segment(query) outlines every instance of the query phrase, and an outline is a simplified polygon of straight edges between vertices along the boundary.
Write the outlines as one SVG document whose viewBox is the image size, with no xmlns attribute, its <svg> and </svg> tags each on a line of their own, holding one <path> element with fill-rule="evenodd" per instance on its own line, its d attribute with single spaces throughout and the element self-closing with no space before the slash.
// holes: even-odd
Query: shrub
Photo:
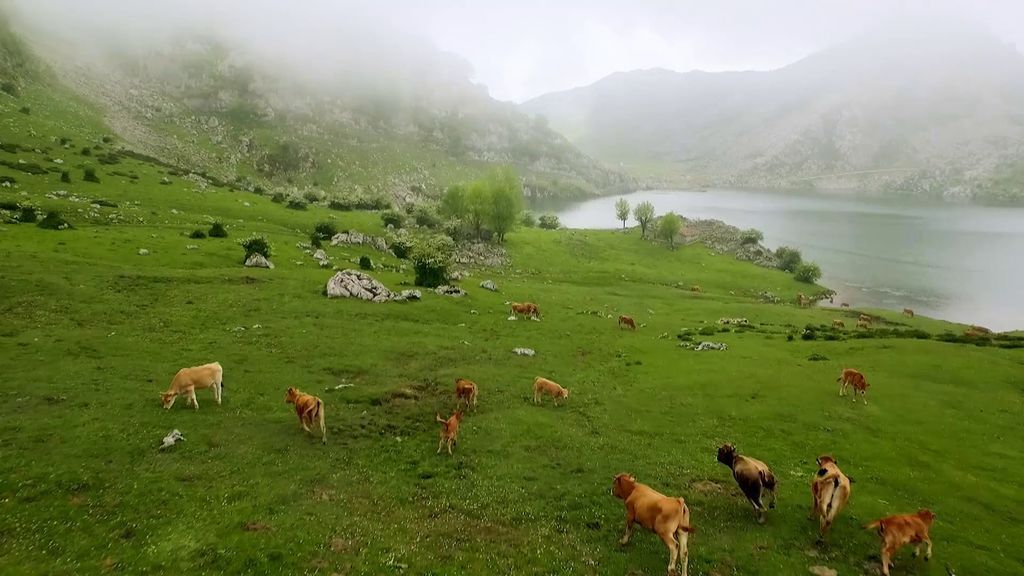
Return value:
<svg viewBox="0 0 1024 576">
<path fill-rule="evenodd" d="M 18 211 L 20 206 L 17 202 L 5 201 L 0 201 L 0 210 L 14 211 Z"/>
<path fill-rule="evenodd" d="M 25 205 L 27 206 L 21 206 L 19 214 L 17 218 L 19 222 L 24 223 L 32 223 L 36 222 L 38 218 L 36 210 L 34 207 Z"/>
<path fill-rule="evenodd" d="M 20 144 L 8 142 L 4 142 L 0 144 L 0 150 L 13 154 L 18 152 L 21 148 Z"/>
<path fill-rule="evenodd" d="M 302 197 L 298 196 L 293 196 L 288 199 L 286 206 L 287 208 L 295 210 L 307 210 L 307 202 Z"/>
<path fill-rule="evenodd" d="M 202 230 L 196 229 L 189 234 L 189 238 L 196 239 L 205 239 L 208 235 Z"/>
<path fill-rule="evenodd" d="M 443 226 L 443 233 L 457 242 L 463 241 L 471 237 L 471 231 L 461 219 L 452 219 L 445 222 Z"/>
<path fill-rule="evenodd" d="M 83 173 L 83 180 L 88 182 L 99 183 L 100 181 L 96 173 L 95 168 L 91 167 L 85 167 Z"/>
<path fill-rule="evenodd" d="M 269 259 L 272 252 L 272 246 L 265 236 L 254 234 L 247 238 L 242 240 L 238 243 L 244 248 L 246 261 L 252 254 L 260 254 Z"/>
<path fill-rule="evenodd" d="M 208 236 L 212 238 L 224 238 L 228 237 L 228 233 L 224 226 L 221 222 L 217 221 L 212 224 L 208 232 Z"/>
<path fill-rule="evenodd" d="M 62 170 L 61 173 L 60 181 L 64 183 L 71 183 L 70 171 L 66 170 Z"/>
<path fill-rule="evenodd" d="M 38 222 L 37 226 L 44 229 L 59 230 L 69 229 L 73 227 L 65 220 L 61 216 L 58 211 L 49 211 L 43 219 Z"/>
<path fill-rule="evenodd" d="M 413 249 L 413 241 L 406 233 L 401 233 L 396 235 L 390 243 L 390 247 L 393 254 L 400 259 L 408 259 L 410 256 Z"/>
<path fill-rule="evenodd" d="M 117 208 L 118 206 L 116 203 L 105 199 L 94 199 L 91 203 L 102 207 L 113 208 Z"/>
<path fill-rule="evenodd" d="M 322 198 L 322 192 L 315 190 L 306 190 L 303 194 L 303 198 L 307 203 L 314 204 L 319 202 Z"/>
<path fill-rule="evenodd" d="M 807 262 L 797 266 L 794 275 L 795 279 L 801 282 L 813 284 L 821 277 L 821 271 L 819 266 L 813 263 Z"/>
<path fill-rule="evenodd" d="M 538 222 L 538 226 L 543 229 L 557 229 L 561 226 L 557 216 L 553 214 L 544 214 L 539 217 Z"/>
<path fill-rule="evenodd" d="M 418 286 L 433 288 L 449 282 L 449 269 L 454 253 L 454 243 L 450 238 L 443 236 L 433 236 L 435 237 L 421 239 L 415 243 L 411 257 L 415 274 L 414 283 Z"/>
<path fill-rule="evenodd" d="M 104 135 L 101 139 L 103 143 L 109 143 L 113 142 L 113 137 L 112 137 L 108 135 Z"/>
<path fill-rule="evenodd" d="M 369 256 L 364 255 L 360 256 L 358 264 L 359 264 L 360 269 L 365 270 L 372 271 L 374 268 L 372 261 Z"/>
<path fill-rule="evenodd" d="M 310 234 L 310 244 L 312 248 L 321 248 L 323 245 L 321 239 L 315 232 Z"/>
<path fill-rule="evenodd" d="M 740 241 L 742 245 L 747 245 L 760 243 L 764 240 L 764 236 L 762 232 L 756 229 L 750 228 L 752 229 L 745 230 L 740 233 Z"/>
<path fill-rule="evenodd" d="M 698 334 L 705 336 L 712 336 L 716 334 L 718 330 L 715 326 L 711 325 L 706 325 L 699 329 Z"/>
<path fill-rule="evenodd" d="M 778 268 L 787 272 L 795 272 L 796 268 L 802 263 L 802 256 L 798 249 L 786 246 L 780 246 L 775 252 Z"/>
<path fill-rule="evenodd" d="M 816 332 L 814 328 L 810 325 L 804 329 L 801 333 L 801 338 L 808 341 L 815 340 L 816 336 Z"/>
<path fill-rule="evenodd" d="M 436 208 L 429 204 L 422 203 L 415 205 L 412 209 L 411 214 L 416 224 L 420 226 L 434 229 L 440 227 L 443 221 Z"/>
<path fill-rule="evenodd" d="M 321 240 L 329 240 L 335 236 L 338 232 L 334 223 L 329 221 L 326 221 L 315 224 L 313 235 L 314 236 Z"/>
<path fill-rule="evenodd" d="M 18 90 L 17 86 L 13 81 L 9 80 L 5 80 L 0 83 L 0 91 L 9 94 L 10 96 L 17 97 L 18 95 Z"/>
<path fill-rule="evenodd" d="M 271 201 L 275 203 L 284 203 L 286 198 L 285 194 L 281 192 L 275 192 L 271 197 Z"/>
<path fill-rule="evenodd" d="M 84 147 L 80 150 L 80 154 L 83 156 L 90 156 L 92 155 L 92 151 L 90 147 Z"/>
<path fill-rule="evenodd" d="M 533 213 L 529 211 L 523 211 L 520 217 L 520 225 L 527 228 L 531 228 L 536 227 L 537 223 L 537 219 Z"/>
<path fill-rule="evenodd" d="M 396 229 L 402 228 L 404 223 L 405 217 L 402 213 L 391 209 L 381 212 L 381 219 L 385 227 L 390 226 Z"/>
<path fill-rule="evenodd" d="M 22 114 L 29 115 L 31 114 L 31 110 L 29 106 L 22 106 L 19 110 Z"/>
</svg>

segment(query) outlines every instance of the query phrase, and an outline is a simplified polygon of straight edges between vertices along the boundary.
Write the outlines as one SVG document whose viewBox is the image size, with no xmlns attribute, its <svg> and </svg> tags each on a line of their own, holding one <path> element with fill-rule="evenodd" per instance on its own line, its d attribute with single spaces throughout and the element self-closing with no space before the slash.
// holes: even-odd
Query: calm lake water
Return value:
<svg viewBox="0 0 1024 576">
<path fill-rule="evenodd" d="M 798 246 L 805 258 L 817 262 L 824 271 L 822 283 L 840 293 L 836 302 L 846 301 L 853 305 L 901 310 L 905 306 L 927 316 L 983 325 L 998 331 L 1024 328 L 1024 208 L 925 204 L 840 194 L 796 194 L 759 191 L 713 190 L 705 192 L 687 191 L 647 191 L 586 201 L 556 210 L 563 225 L 574 228 L 620 228 L 612 205 L 623 196 L 633 205 L 641 201 L 652 201 L 658 214 L 673 211 L 689 218 L 718 219 L 741 228 L 756 228 L 764 232 L 766 245 L 773 248 L 783 245 Z"/>
</svg>

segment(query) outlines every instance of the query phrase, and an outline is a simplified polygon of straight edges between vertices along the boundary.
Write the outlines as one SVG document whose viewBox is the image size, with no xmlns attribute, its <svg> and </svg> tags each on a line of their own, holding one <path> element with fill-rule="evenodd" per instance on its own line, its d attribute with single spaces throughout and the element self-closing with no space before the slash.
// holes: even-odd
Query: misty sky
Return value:
<svg viewBox="0 0 1024 576">
<path fill-rule="evenodd" d="M 244 38 L 251 44 L 265 44 L 268 48 L 303 52 L 305 59 L 332 60 L 331 47 L 341 35 L 372 37 L 378 42 L 412 43 L 413 36 L 458 55 L 472 67 L 472 77 L 498 99 L 520 101 L 551 91 L 587 84 L 616 71 L 660 67 L 678 70 L 734 70 L 778 68 L 820 49 L 894 19 L 924 26 L 931 18 L 973 19 L 1020 47 L 1024 46 L 1024 1 L 1010 0 L 721 0 L 521 0 L 505 2 L 485 0 L 0 0 L 47 32 L 82 33 L 90 30 L 110 41 L 114 37 L 126 43 L 146 43 L 182 29 L 215 31 L 223 36 Z M 353 56 L 373 64 L 373 50 Z"/>
</svg>

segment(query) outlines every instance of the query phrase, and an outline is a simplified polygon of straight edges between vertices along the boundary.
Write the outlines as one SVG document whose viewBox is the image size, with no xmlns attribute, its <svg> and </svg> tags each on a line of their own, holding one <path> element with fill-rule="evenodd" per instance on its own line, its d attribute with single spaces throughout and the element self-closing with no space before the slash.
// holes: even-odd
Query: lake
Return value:
<svg viewBox="0 0 1024 576">
<path fill-rule="evenodd" d="M 959 322 L 978 324 L 1000 331 L 1024 328 L 1024 208 L 925 203 L 841 194 L 806 194 L 739 190 L 649 191 L 589 200 L 555 210 L 564 226 L 575 228 L 617 228 L 613 204 L 624 196 L 632 206 L 641 201 L 652 201 L 658 214 L 673 211 L 688 218 L 718 219 L 741 228 L 757 228 L 765 234 L 765 244 L 772 249 L 785 244 L 799 248 L 805 259 L 817 262 L 824 270 L 821 283 L 839 292 L 836 302 L 845 301 L 856 307 L 873 307 L 900 310 L 907 306 L 920 314 Z"/>
</svg>

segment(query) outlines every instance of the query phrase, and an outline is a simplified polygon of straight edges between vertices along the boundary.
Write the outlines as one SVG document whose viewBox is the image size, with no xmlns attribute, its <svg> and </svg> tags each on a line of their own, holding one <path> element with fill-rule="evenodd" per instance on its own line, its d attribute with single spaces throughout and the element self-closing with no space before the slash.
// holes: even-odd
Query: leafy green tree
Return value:
<svg viewBox="0 0 1024 576">
<path fill-rule="evenodd" d="M 529 228 L 534 228 L 537 224 L 537 220 L 535 216 L 532 212 L 528 211 L 523 211 L 520 217 L 520 224 L 524 227 Z"/>
<path fill-rule="evenodd" d="M 822 273 L 820 267 L 816 264 L 812 262 L 805 262 L 798 265 L 795 270 L 794 275 L 795 279 L 801 282 L 812 284 L 817 282 L 820 278 Z"/>
<path fill-rule="evenodd" d="M 625 226 L 630 214 L 630 209 L 629 202 L 624 198 L 620 198 L 615 204 L 616 218 L 622 222 L 624 230 Z"/>
<path fill-rule="evenodd" d="M 781 246 L 774 252 L 777 260 L 777 268 L 789 272 L 795 272 L 797 268 L 802 262 L 802 256 L 799 250 L 795 248 L 786 246 Z"/>
<path fill-rule="evenodd" d="M 668 242 L 670 247 L 674 248 L 676 238 L 682 228 L 682 219 L 676 213 L 669 212 L 659 220 L 657 233 L 659 237 Z"/>
<path fill-rule="evenodd" d="M 489 198 L 489 211 L 487 219 L 487 223 L 496 238 L 500 242 L 504 241 L 506 233 L 512 229 L 517 222 L 517 217 L 522 209 L 523 199 L 521 180 L 513 169 L 506 167 L 493 170 L 485 180 L 487 185 Z"/>
<path fill-rule="evenodd" d="M 464 218 L 467 213 L 467 190 L 465 186 L 460 184 L 456 184 L 449 187 L 443 196 L 441 200 L 440 210 L 443 215 L 450 218 Z"/>
<path fill-rule="evenodd" d="M 655 214 L 655 210 L 653 204 L 647 201 L 643 201 L 636 205 L 633 212 L 634 218 L 637 221 L 641 228 L 642 237 L 646 238 L 646 232 L 649 225 L 653 219 Z"/>
<path fill-rule="evenodd" d="M 489 217 L 490 209 L 490 196 L 488 186 L 486 182 L 481 179 L 470 184 L 466 196 L 466 210 L 465 219 L 479 240 L 482 236 L 482 231 Z"/>
</svg>

